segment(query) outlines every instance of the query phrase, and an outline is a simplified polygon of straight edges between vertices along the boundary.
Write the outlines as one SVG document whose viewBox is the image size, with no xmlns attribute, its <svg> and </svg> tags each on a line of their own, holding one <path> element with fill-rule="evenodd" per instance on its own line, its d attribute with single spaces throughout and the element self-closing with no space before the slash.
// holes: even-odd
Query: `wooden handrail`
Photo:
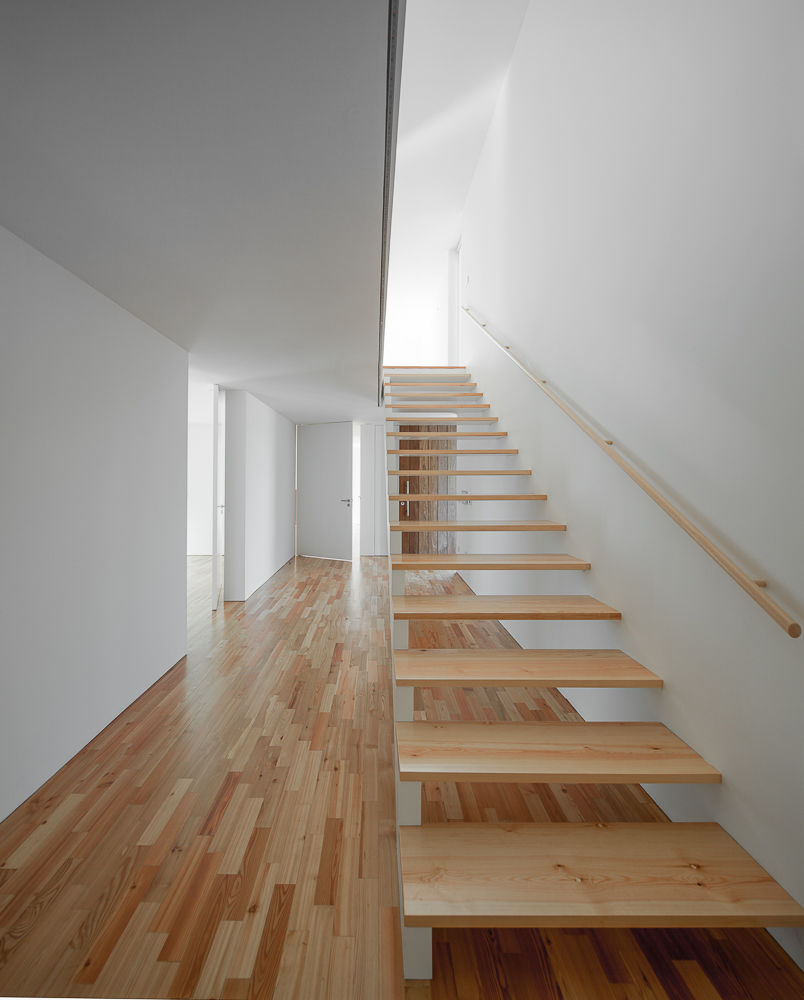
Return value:
<svg viewBox="0 0 804 1000">
<path fill-rule="evenodd" d="M 765 592 L 767 581 L 754 579 L 741 568 L 696 525 L 672 503 L 640 472 L 626 459 L 615 450 L 614 442 L 598 432 L 565 401 L 547 382 L 530 371 L 511 351 L 510 347 L 502 343 L 489 331 L 487 324 L 478 319 L 468 308 L 462 307 L 466 314 L 485 334 L 542 391 L 589 437 L 663 510 L 778 624 L 794 639 L 802 634 L 802 626 Z"/>
</svg>

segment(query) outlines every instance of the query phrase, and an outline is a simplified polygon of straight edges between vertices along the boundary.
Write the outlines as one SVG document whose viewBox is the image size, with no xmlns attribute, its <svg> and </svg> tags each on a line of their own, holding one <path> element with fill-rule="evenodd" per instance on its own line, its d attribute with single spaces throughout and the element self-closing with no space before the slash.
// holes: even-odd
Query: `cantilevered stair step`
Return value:
<svg viewBox="0 0 804 1000">
<path fill-rule="evenodd" d="M 453 381 L 458 380 L 468 380 L 472 378 L 471 374 L 465 367 L 447 368 L 432 367 L 386 369 L 383 376 L 385 382 L 403 381 L 408 382 L 413 380 L 429 382 L 435 380 Z"/>
<path fill-rule="evenodd" d="M 461 365 L 392 365 L 383 364 L 383 370 L 387 372 L 410 370 L 448 370 L 450 371 L 465 370 L 465 366 Z"/>
<path fill-rule="evenodd" d="M 804 910 L 719 825 L 712 823 L 449 823 L 399 828 L 404 921 L 407 926 L 456 927 L 731 927 L 804 926 Z"/>
<path fill-rule="evenodd" d="M 406 381 L 396 382 L 391 381 L 383 383 L 386 391 L 392 388 L 408 388 L 412 387 L 439 388 L 477 388 L 477 382 L 471 381 L 444 381 L 440 382 L 428 381 Z"/>
<path fill-rule="evenodd" d="M 459 521 L 437 520 L 412 520 L 408 521 L 390 521 L 390 530 L 405 532 L 460 531 L 567 531 L 566 524 L 545 520 L 515 521 L 464 520 Z M 409 498 L 417 496 L 412 493 Z"/>
<path fill-rule="evenodd" d="M 567 554 L 504 554 L 424 553 L 420 554 L 405 553 L 390 555 L 393 570 L 578 570 L 585 571 L 591 568 L 591 563 Z"/>
<path fill-rule="evenodd" d="M 418 649 L 398 650 L 394 652 L 395 683 L 399 686 L 442 687 L 452 686 L 477 687 L 555 687 L 658 688 L 663 686 L 662 679 L 620 650 L 607 649 Z"/>
<path fill-rule="evenodd" d="M 445 398 L 482 397 L 483 393 L 479 391 L 445 391 L 426 392 L 422 391 L 412 392 L 386 391 L 385 396 L 389 397 L 406 399 L 427 400 Z"/>
<path fill-rule="evenodd" d="M 476 449 L 472 448 L 456 449 L 414 449 L 387 449 L 387 454 L 392 455 L 409 457 L 430 456 L 454 456 L 477 455 L 514 455 L 519 454 L 519 449 L 514 448 L 508 449 Z"/>
<path fill-rule="evenodd" d="M 467 470 L 443 469 L 430 470 L 408 469 L 388 469 L 386 474 L 390 475 L 422 477 L 427 476 L 508 476 L 530 476 L 533 472 L 529 469 L 511 469 L 507 470 L 501 469 Z"/>
<path fill-rule="evenodd" d="M 402 595 L 393 597 L 393 613 L 396 620 L 619 620 L 622 616 L 620 612 L 588 595 L 495 595 L 491 596 L 470 594 L 452 595 Z"/>
<path fill-rule="evenodd" d="M 428 403 L 422 404 L 403 403 L 399 404 L 393 403 L 386 403 L 385 408 L 403 411 L 421 411 L 426 413 L 446 411 L 490 409 L 490 403 L 464 403 L 432 404 Z"/>
<path fill-rule="evenodd" d="M 488 437 L 508 437 L 508 431 L 480 431 L 458 432 L 407 432 L 403 430 L 401 431 L 387 431 L 386 437 L 396 437 L 402 440 L 436 440 L 465 438 Z"/>
<path fill-rule="evenodd" d="M 516 501 L 543 501 L 547 499 L 547 494 L 541 493 L 515 494 L 494 494 L 444 493 L 419 493 L 417 494 L 391 494 L 388 499 L 392 501 L 408 501 L 412 502 L 423 501 L 480 501 L 493 500 Z"/>
<path fill-rule="evenodd" d="M 386 417 L 386 422 L 396 423 L 400 425 L 409 424 L 419 425 L 423 424 L 439 426 L 453 426 L 468 423 L 496 423 L 500 419 L 495 416 L 471 416 L 457 415 L 453 417 L 447 417 L 439 415 L 427 415 L 428 410 L 424 416 L 392 416 Z"/>
<path fill-rule="evenodd" d="M 721 774 L 662 724 L 635 722 L 415 722 L 397 722 L 396 730 L 401 780 L 417 781 L 587 783 L 720 783 Z"/>
</svg>

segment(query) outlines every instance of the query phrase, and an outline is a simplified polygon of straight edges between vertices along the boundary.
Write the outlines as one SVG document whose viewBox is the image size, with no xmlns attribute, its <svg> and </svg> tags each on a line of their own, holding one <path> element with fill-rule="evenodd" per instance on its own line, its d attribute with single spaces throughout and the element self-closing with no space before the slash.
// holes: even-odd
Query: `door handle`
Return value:
<svg viewBox="0 0 804 1000">
<path fill-rule="evenodd" d="M 347 507 L 351 507 L 351 502 L 352 502 L 351 498 L 344 498 L 346 499 L 341 499 L 340 502 L 346 503 Z"/>
</svg>

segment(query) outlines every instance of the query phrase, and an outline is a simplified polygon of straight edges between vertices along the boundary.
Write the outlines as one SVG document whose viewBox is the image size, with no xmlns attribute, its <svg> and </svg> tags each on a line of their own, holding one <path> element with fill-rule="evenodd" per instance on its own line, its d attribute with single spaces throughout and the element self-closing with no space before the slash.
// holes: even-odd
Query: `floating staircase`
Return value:
<svg viewBox="0 0 804 1000">
<path fill-rule="evenodd" d="M 587 784 L 720 782 L 721 773 L 666 727 L 654 722 L 426 722 L 413 719 L 413 690 L 420 687 L 565 687 L 662 688 L 662 679 L 622 651 L 614 649 L 409 649 L 409 622 L 417 620 L 595 620 L 618 621 L 622 612 L 585 593 L 546 595 L 405 594 L 405 573 L 443 570 L 548 571 L 585 572 L 591 563 L 566 553 L 404 552 L 404 538 L 462 537 L 464 532 L 564 532 L 567 525 L 545 520 L 411 519 L 410 502 L 544 501 L 546 493 L 494 491 L 495 477 L 531 476 L 531 469 L 474 467 L 481 459 L 518 456 L 517 448 L 475 448 L 477 437 L 506 438 L 506 431 L 461 428 L 469 422 L 498 423 L 487 402 L 461 403 L 464 396 L 483 397 L 463 366 L 408 367 L 386 367 L 387 423 L 397 761 L 397 801 L 405 976 L 418 980 L 432 977 L 432 927 L 750 927 L 804 925 L 804 910 L 716 823 L 421 823 L 422 781 Z M 491 477 L 491 489 L 480 492 L 457 490 L 464 477 Z"/>
</svg>

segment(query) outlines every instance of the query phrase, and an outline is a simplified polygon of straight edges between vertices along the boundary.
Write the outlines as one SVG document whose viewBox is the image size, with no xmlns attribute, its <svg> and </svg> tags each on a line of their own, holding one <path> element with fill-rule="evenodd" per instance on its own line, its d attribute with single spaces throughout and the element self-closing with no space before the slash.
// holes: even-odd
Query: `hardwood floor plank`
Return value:
<svg viewBox="0 0 804 1000">
<path fill-rule="evenodd" d="M 253 972 L 249 980 L 248 1000 L 270 1000 L 273 996 L 289 920 L 295 886 L 291 884 L 278 884 L 274 886 Z"/>
</svg>

